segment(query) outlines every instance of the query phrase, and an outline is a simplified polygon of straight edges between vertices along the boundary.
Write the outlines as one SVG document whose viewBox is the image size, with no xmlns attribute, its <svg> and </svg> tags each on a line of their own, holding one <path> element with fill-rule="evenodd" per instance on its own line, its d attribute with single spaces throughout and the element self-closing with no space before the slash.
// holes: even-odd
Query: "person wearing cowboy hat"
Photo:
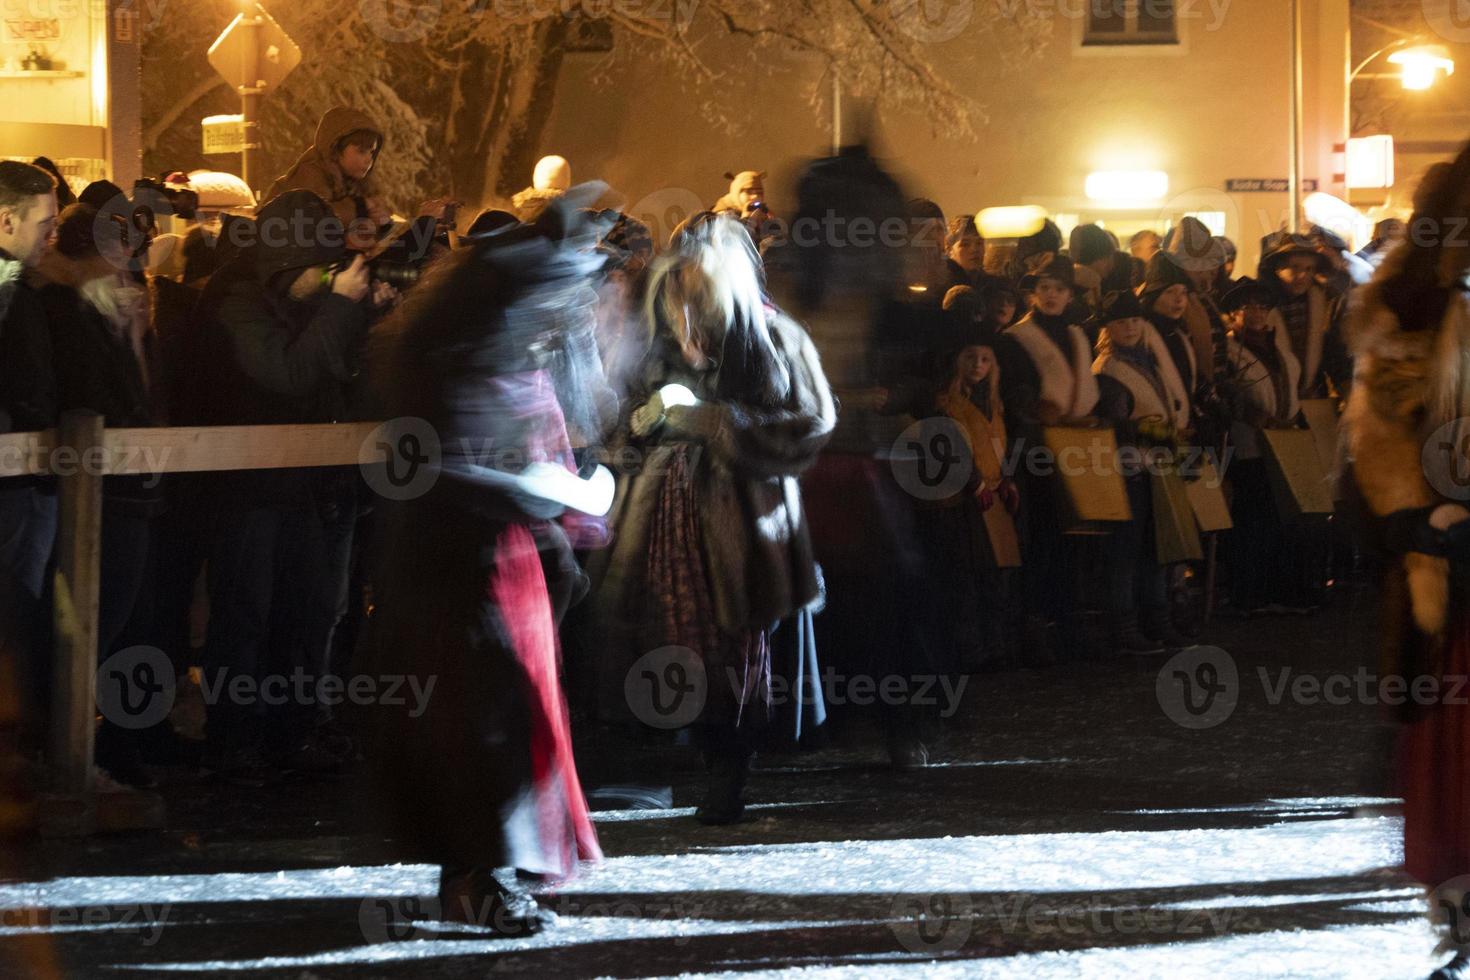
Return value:
<svg viewBox="0 0 1470 980">
<path fill-rule="evenodd" d="M 1164 342 L 1146 318 L 1138 298 L 1130 291 L 1107 293 L 1098 317 L 1102 325 L 1092 370 L 1099 380 L 1100 398 L 1097 415 L 1113 424 L 1120 446 L 1132 446 L 1144 451 L 1160 445 L 1172 450 L 1190 420 L 1189 395 Z M 1106 545 L 1110 585 L 1107 596 L 1108 626 L 1113 651 L 1127 655 L 1148 655 L 1192 645 L 1172 624 L 1169 609 L 1166 570 L 1157 560 L 1153 530 L 1153 487 L 1146 468 L 1124 474 L 1133 519 L 1112 529 Z"/>
<path fill-rule="evenodd" d="M 1076 293 L 1073 263 L 1066 257 L 1054 256 L 1021 279 L 1020 290 L 1028 296 L 1031 312 L 1001 333 L 995 350 L 1001 367 L 1001 392 L 1006 416 L 1022 446 L 1043 445 L 1043 427 L 1070 424 L 1090 424 L 1098 401 L 1098 384 L 1091 370 L 1092 348 L 1085 333 L 1068 311 Z M 1074 615 L 1076 600 L 1072 569 L 1076 558 L 1055 510 L 1047 504 L 1054 489 L 1049 478 L 1024 468 L 1018 473 L 1023 500 L 1034 501 L 1022 523 L 1022 550 L 1026 557 L 1023 578 L 1027 619 L 1025 651 L 1035 664 L 1043 665 L 1054 660 L 1052 633 L 1059 628 L 1063 644 L 1076 651 L 1086 647 L 1085 635 Z"/>
<path fill-rule="evenodd" d="M 1341 296 L 1333 296 L 1322 283 L 1333 274 L 1332 264 L 1313 239 L 1307 236 L 1278 232 L 1263 239 L 1257 280 L 1269 286 L 1275 294 L 1276 310 L 1294 355 L 1302 367 L 1298 393 L 1303 399 L 1327 395 L 1329 384 L 1339 392 L 1346 392 L 1351 380 L 1352 366 L 1342 335 L 1342 321 L 1346 308 Z"/>
<path fill-rule="evenodd" d="M 1309 528 L 1280 514 L 1276 505 L 1262 429 L 1291 428 L 1299 425 L 1301 368 L 1276 311 L 1277 293 L 1271 286 L 1245 277 L 1221 301 L 1230 319 L 1227 381 L 1232 418 L 1230 432 L 1236 455 L 1230 468 L 1232 531 L 1228 539 L 1232 605 L 1244 615 L 1303 613 L 1315 605 L 1315 590 L 1309 580 L 1313 562 L 1308 556 L 1319 553 L 1324 543 Z"/>
<path fill-rule="evenodd" d="M 932 577 L 931 594 L 936 602 L 937 650 L 946 670 L 964 671 L 1009 660 L 1018 631 L 1012 598 L 1017 558 L 1013 520 L 1021 503 L 1016 485 L 1002 470 L 1007 444 L 1006 419 L 999 395 L 1000 369 L 996 359 L 997 334 L 961 300 L 974 299 L 955 288 L 947 299 L 951 314 L 958 314 L 956 328 L 940 357 L 934 380 L 938 385 L 931 411 L 952 420 L 963 435 L 974 464 L 968 483 L 951 497 L 919 509 L 918 516 Z"/>
</svg>

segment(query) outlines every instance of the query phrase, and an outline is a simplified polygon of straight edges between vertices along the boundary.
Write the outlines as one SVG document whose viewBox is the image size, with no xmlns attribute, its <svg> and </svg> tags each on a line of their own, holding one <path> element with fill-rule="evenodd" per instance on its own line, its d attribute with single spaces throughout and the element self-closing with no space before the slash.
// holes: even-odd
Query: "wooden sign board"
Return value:
<svg viewBox="0 0 1470 980">
<path fill-rule="evenodd" d="M 1056 459 L 1055 471 L 1061 490 L 1061 505 L 1064 522 L 1069 531 L 1085 533 L 1098 523 L 1129 522 L 1133 517 L 1119 463 L 1116 435 L 1112 428 L 1069 428 L 1051 427 L 1043 430 L 1044 443 Z"/>
<path fill-rule="evenodd" d="M 1021 552 L 1015 523 L 1009 512 L 998 502 L 984 513 L 984 520 L 991 549 L 998 568 L 1019 568 L 1022 564 Z"/>
<path fill-rule="evenodd" d="M 1338 467 L 1340 421 L 1337 402 L 1333 399 L 1311 399 L 1301 402 L 1302 412 L 1312 433 L 1324 474 L 1331 480 Z M 1335 500 L 1337 487 L 1332 486 Z"/>
<path fill-rule="evenodd" d="M 1218 471 L 1212 462 L 1207 461 L 1202 465 L 1199 479 L 1186 483 L 1185 491 L 1200 530 L 1205 533 L 1232 529 L 1233 522 Z"/>
<path fill-rule="evenodd" d="M 1306 429 L 1263 429 L 1262 433 L 1268 448 L 1277 503 L 1283 517 L 1287 519 L 1309 514 L 1333 514 L 1334 506 L 1329 478 L 1321 464 L 1315 436 Z"/>
</svg>

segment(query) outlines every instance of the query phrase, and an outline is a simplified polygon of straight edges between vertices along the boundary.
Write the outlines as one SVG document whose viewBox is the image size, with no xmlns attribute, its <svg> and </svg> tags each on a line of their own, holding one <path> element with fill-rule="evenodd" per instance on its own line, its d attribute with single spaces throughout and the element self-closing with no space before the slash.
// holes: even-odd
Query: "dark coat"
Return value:
<svg viewBox="0 0 1470 980">
<path fill-rule="evenodd" d="M 108 428 L 147 428 L 156 423 L 142 366 L 123 326 L 117 326 L 72 285 L 53 281 L 40 290 L 52 336 L 59 411 L 84 409 L 102 415 Z M 123 507 L 130 513 L 145 517 L 162 508 L 157 475 L 111 476 L 104 479 L 104 497 L 109 508 Z M 57 264 L 75 265 L 54 254 L 48 268 L 55 271 Z"/>
<path fill-rule="evenodd" d="M 0 432 L 22 432 L 46 429 L 56 425 L 57 405 L 51 338 L 44 307 L 36 290 L 26 279 L 20 262 L 0 250 Z"/>
</svg>

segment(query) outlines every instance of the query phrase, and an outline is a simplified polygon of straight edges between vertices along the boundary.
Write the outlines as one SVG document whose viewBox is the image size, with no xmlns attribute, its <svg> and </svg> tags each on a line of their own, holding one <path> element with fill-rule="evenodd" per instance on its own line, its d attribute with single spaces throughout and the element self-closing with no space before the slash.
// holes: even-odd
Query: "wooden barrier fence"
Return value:
<svg viewBox="0 0 1470 980">
<path fill-rule="evenodd" d="M 50 474 L 58 479 L 59 511 L 53 615 L 55 631 L 49 760 L 56 778 L 52 788 L 61 796 L 86 800 L 92 795 L 93 739 L 95 721 L 103 477 L 112 476 L 357 465 L 387 458 L 374 446 L 363 449 L 377 422 L 311 425 L 107 429 L 101 416 L 88 412 L 66 412 L 57 430 L 0 435 L 0 478 Z"/>
</svg>

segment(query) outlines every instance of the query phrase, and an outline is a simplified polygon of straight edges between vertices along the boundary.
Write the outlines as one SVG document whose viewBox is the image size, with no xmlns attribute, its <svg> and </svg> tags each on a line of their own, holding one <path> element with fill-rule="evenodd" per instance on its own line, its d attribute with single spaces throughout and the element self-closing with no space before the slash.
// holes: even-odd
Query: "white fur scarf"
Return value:
<svg viewBox="0 0 1470 980">
<path fill-rule="evenodd" d="M 1006 332 L 1012 335 L 1026 352 L 1036 369 L 1041 381 L 1040 400 L 1056 405 L 1066 417 L 1081 418 L 1090 415 L 1096 407 L 1099 396 L 1098 384 L 1092 372 L 1089 346 L 1084 332 L 1076 325 L 1067 326 L 1071 349 L 1070 360 L 1033 320 L 1028 317 L 1010 327 Z"/>
<path fill-rule="evenodd" d="M 0 258 L 0 326 L 3 324 L 16 290 L 19 286 L 23 269 L 23 265 L 19 260 Z"/>
<path fill-rule="evenodd" d="M 1280 361 L 1287 373 L 1288 405 L 1277 405 L 1276 387 L 1265 364 L 1231 333 L 1227 342 L 1229 359 L 1233 373 L 1247 403 L 1269 417 L 1284 421 L 1293 420 L 1300 411 L 1299 389 L 1302 372 L 1300 364 L 1293 352 L 1284 327 L 1277 322 L 1273 324 L 1273 340 Z"/>
<path fill-rule="evenodd" d="M 1159 418 L 1176 429 L 1186 428 L 1190 420 L 1190 399 L 1173 359 L 1157 330 L 1150 324 L 1146 324 L 1142 343 L 1146 344 L 1157 364 L 1159 378 L 1171 404 L 1165 405 L 1161 400 L 1157 389 L 1137 367 L 1107 352 L 1100 355 L 1091 367 L 1094 375 L 1105 375 L 1125 385 L 1133 397 L 1132 419 Z M 1100 343 L 1102 349 L 1110 345 Z"/>
</svg>

